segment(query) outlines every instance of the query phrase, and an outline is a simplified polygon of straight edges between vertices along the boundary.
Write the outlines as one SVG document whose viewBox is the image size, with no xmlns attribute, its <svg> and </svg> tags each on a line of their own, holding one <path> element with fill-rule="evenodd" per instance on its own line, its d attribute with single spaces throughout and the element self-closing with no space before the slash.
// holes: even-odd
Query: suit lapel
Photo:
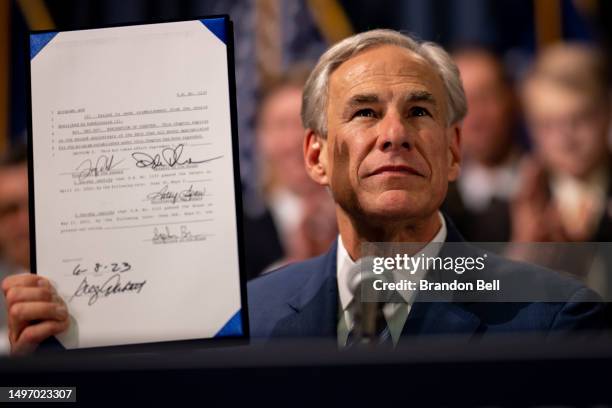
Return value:
<svg viewBox="0 0 612 408">
<path fill-rule="evenodd" d="M 443 214 L 447 228 L 447 235 L 446 242 L 466 242 L 465 240 L 450 218 L 444 213 Z"/>
<path fill-rule="evenodd" d="M 289 299 L 288 304 L 294 312 L 280 322 L 276 329 L 283 333 L 290 333 L 292 337 L 335 337 L 337 332 L 338 306 L 338 295 L 336 265 L 337 241 L 335 241 L 328 252 L 316 262 L 312 263 L 311 275 L 297 293 Z"/>
<path fill-rule="evenodd" d="M 336 337 L 337 333 L 338 311 L 338 292 L 336 264 L 337 250 L 336 240 L 329 251 L 323 256 L 310 264 L 312 269 L 311 274 L 302 287 L 289 299 L 288 304 L 294 312 L 279 322 L 275 329 L 276 334 L 294 337 Z M 475 333 L 480 325 L 480 319 L 463 307 L 462 303 L 436 302 L 415 302 L 402 331 L 402 335 L 412 336 L 422 334 L 462 334 L 467 335 Z M 447 242 L 465 242 L 451 220 L 445 216 L 447 227 Z M 446 250 L 443 245 L 442 251 Z"/>
<path fill-rule="evenodd" d="M 416 301 L 413 305 L 405 325 L 402 331 L 402 336 L 406 335 L 411 336 L 422 334 L 433 335 L 440 334 L 458 334 L 467 335 L 474 334 L 478 329 L 481 322 L 479 318 L 464 307 L 465 304 L 457 302 L 447 302 L 443 301 L 433 302 L 420 302 Z M 443 257 L 450 256 L 465 256 L 469 247 L 451 220 L 444 213 L 447 229 L 447 234 L 446 243 L 455 243 L 452 248 L 445 244 L 442 247 L 439 256 Z M 466 243 L 465 248 L 458 248 L 462 243 Z M 435 279 L 435 275 L 430 277 Z"/>
</svg>

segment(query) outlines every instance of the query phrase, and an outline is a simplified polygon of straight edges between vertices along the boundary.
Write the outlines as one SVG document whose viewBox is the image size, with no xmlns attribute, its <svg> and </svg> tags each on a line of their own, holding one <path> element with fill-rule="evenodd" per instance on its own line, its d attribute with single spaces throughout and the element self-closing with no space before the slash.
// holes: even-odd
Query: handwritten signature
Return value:
<svg viewBox="0 0 612 408">
<path fill-rule="evenodd" d="M 89 296 L 88 305 L 91 306 L 97 302 L 100 297 L 108 297 L 112 295 L 124 293 L 134 293 L 139 294 L 147 281 L 136 282 L 128 281 L 126 283 L 122 283 L 120 273 L 116 273 L 101 284 L 91 284 L 87 281 L 87 277 L 84 277 L 76 290 L 69 300 L 70 302 L 75 298 L 85 296 L 85 297 Z"/>
<path fill-rule="evenodd" d="M 132 157 L 136 162 L 136 167 L 143 168 L 151 167 L 151 169 L 155 169 L 159 167 L 168 167 L 172 168 L 176 166 L 180 166 L 192 164 L 201 164 L 222 158 L 222 155 L 201 160 L 194 160 L 191 158 L 182 158 L 184 147 L 182 143 L 173 148 L 169 147 L 165 148 L 159 153 L 152 156 L 146 153 L 140 152 L 136 152 L 132 153 Z"/>
<path fill-rule="evenodd" d="M 178 234 L 173 232 L 170 227 L 166 226 L 162 229 L 154 228 L 154 235 L 152 239 L 153 244 L 160 244 L 175 243 L 197 241 L 201 241 L 206 239 L 206 235 L 202 234 L 193 234 L 186 225 L 181 225 Z"/>
<path fill-rule="evenodd" d="M 192 184 L 188 189 L 178 192 L 169 191 L 169 185 L 164 185 L 159 191 L 151 193 L 147 195 L 146 199 L 151 201 L 152 204 L 157 204 L 170 203 L 174 204 L 178 201 L 184 202 L 195 201 L 200 201 L 204 198 L 205 191 L 204 189 L 200 190 L 194 190 Z"/>
<path fill-rule="evenodd" d="M 114 155 L 108 156 L 102 155 L 97 158 L 94 165 L 93 160 L 87 159 L 80 163 L 75 170 L 75 173 L 79 181 L 80 182 L 90 177 L 94 177 L 106 175 L 111 174 L 111 171 L 117 167 L 123 160 L 118 162 L 114 162 Z"/>
</svg>

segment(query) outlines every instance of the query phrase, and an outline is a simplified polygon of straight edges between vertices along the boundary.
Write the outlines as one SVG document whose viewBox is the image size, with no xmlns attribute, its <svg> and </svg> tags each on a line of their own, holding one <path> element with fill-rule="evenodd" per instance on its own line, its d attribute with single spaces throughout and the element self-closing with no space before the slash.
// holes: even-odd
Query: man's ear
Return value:
<svg viewBox="0 0 612 408">
<path fill-rule="evenodd" d="M 448 154 L 449 167 L 448 176 L 448 181 L 455 181 L 460 175 L 462 155 L 461 148 L 461 142 L 462 130 L 460 124 L 455 124 L 449 129 L 450 135 Z"/>
<path fill-rule="evenodd" d="M 316 182 L 321 185 L 327 186 L 329 183 L 327 168 L 327 144 L 326 140 L 311 129 L 306 129 L 303 148 L 306 170 L 310 177 Z"/>
</svg>

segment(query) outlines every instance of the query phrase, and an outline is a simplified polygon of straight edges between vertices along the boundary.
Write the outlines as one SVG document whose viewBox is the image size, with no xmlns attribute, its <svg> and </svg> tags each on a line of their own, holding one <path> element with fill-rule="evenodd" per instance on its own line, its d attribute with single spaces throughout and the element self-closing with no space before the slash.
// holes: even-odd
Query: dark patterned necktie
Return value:
<svg viewBox="0 0 612 408">
<path fill-rule="evenodd" d="M 356 345 L 379 346 L 392 347 L 393 343 L 390 331 L 386 320 L 383 311 L 385 303 L 373 303 L 365 305 L 365 311 L 362 307 L 361 313 L 355 313 L 354 317 L 355 323 L 349 333 L 346 344 L 347 349 Z M 367 319 L 367 313 L 375 313 L 376 317 L 372 322 Z M 368 327 L 369 323 L 374 323 L 374 327 Z"/>
</svg>

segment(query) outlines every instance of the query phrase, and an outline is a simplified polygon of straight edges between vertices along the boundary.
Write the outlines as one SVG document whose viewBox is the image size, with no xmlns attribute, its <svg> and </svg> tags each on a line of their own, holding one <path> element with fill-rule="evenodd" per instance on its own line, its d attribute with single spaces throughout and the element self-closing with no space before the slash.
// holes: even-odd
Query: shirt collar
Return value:
<svg viewBox="0 0 612 408">
<path fill-rule="evenodd" d="M 353 295 L 349 288 L 348 276 L 355 263 L 349 255 L 343 243 L 341 236 L 338 236 L 337 257 L 337 276 L 339 295 L 342 310 L 346 310 L 353 298 Z M 434 238 L 421 250 L 428 256 L 437 256 L 441 245 L 435 245 L 445 242 L 447 237 L 447 229 L 445 220 L 442 214 L 438 210 L 438 214 L 441 222 L 441 226 Z"/>
</svg>

